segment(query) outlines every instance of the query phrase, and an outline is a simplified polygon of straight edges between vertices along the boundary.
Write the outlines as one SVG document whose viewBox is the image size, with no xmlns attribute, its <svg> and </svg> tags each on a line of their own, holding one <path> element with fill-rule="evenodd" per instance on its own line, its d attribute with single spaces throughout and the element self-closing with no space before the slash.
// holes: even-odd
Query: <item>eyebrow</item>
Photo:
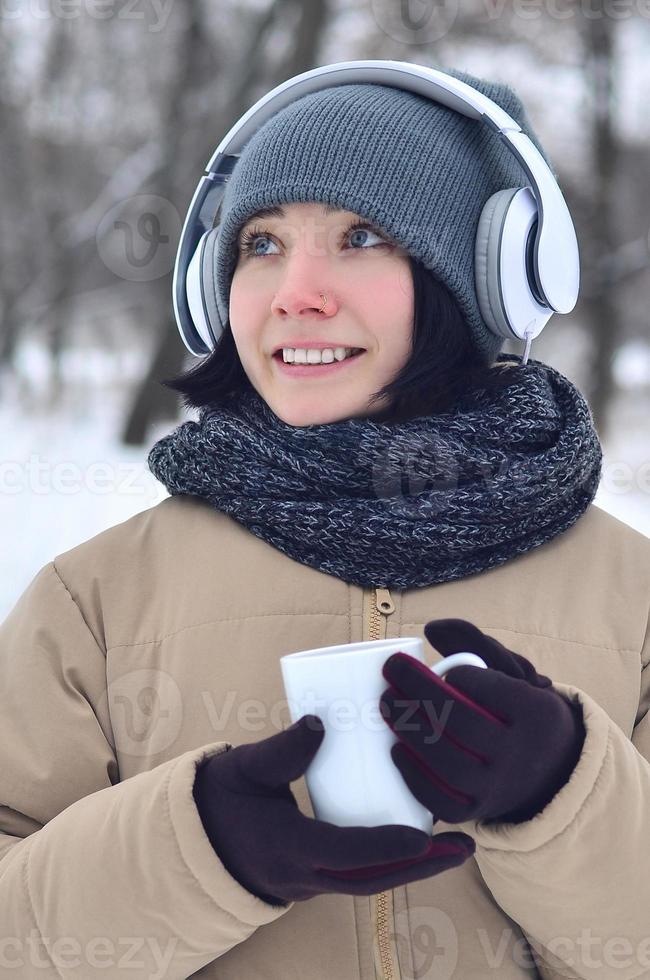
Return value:
<svg viewBox="0 0 650 980">
<path fill-rule="evenodd" d="M 284 218 L 286 215 L 285 209 L 278 205 L 263 208 L 257 211 L 246 220 L 239 233 L 238 239 L 248 224 L 255 220 L 272 217 Z M 323 203 L 320 208 L 321 213 L 325 216 L 338 211 L 343 210 L 338 206 L 327 203 Z"/>
</svg>

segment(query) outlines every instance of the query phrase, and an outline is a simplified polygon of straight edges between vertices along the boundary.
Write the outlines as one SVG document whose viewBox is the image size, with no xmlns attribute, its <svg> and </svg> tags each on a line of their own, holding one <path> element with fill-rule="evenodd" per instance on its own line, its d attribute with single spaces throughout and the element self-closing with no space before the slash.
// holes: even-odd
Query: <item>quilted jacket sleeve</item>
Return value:
<svg viewBox="0 0 650 980">
<path fill-rule="evenodd" d="M 0 628 L 0 974 L 56 980 L 131 977 L 186 978 L 249 936 L 257 928 L 287 911 L 267 904 L 237 884 L 216 857 L 203 830 L 191 793 L 196 769 L 203 758 L 227 749 L 228 743 L 218 742 L 196 748 L 138 775 L 120 781 L 107 708 L 105 658 L 52 562 L 38 573 Z"/>
<path fill-rule="evenodd" d="M 553 683 L 556 690 L 582 703 L 586 735 L 582 756 L 570 779 L 541 814 L 523 824 L 498 824 L 488 827 L 472 821 L 457 827 L 474 835 L 477 845 L 475 854 L 481 873 L 500 906 L 523 927 L 540 975 L 546 980 L 613 978 L 624 980 L 650 976 L 650 696 L 650 631 L 641 652 L 641 679 L 639 703 L 631 740 L 594 699 L 573 686 Z"/>
</svg>

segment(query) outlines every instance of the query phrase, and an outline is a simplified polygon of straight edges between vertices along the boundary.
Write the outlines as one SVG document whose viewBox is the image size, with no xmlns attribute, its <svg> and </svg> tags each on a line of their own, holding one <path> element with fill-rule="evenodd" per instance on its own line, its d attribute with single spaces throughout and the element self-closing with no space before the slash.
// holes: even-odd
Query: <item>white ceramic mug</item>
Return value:
<svg viewBox="0 0 650 980">
<path fill-rule="evenodd" d="M 302 651 L 280 657 L 281 670 L 292 723 L 306 714 L 317 714 L 322 720 L 326 731 L 317 753 L 304 774 L 315 817 L 342 826 L 376 826 L 386 824 L 402 824 L 432 833 L 433 816 L 411 793 L 391 757 L 390 748 L 398 739 L 381 715 L 379 700 L 388 683 L 382 673 L 383 664 L 394 653 L 401 651 L 426 664 L 423 642 L 419 637 L 401 637 L 392 639 L 357 642 Z M 476 654 L 464 652 L 448 656 L 430 668 L 440 677 L 456 666 L 466 665 L 488 667 Z"/>
</svg>

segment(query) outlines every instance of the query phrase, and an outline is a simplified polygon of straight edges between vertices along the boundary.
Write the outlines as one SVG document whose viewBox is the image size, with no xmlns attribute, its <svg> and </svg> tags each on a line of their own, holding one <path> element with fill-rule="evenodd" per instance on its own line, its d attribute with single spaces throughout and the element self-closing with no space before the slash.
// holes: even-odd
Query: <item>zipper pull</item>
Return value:
<svg viewBox="0 0 650 980">
<path fill-rule="evenodd" d="M 383 615 L 387 616 L 391 614 L 395 611 L 395 605 L 393 601 L 389 590 L 385 588 L 376 588 L 376 602 L 378 611 Z"/>
</svg>

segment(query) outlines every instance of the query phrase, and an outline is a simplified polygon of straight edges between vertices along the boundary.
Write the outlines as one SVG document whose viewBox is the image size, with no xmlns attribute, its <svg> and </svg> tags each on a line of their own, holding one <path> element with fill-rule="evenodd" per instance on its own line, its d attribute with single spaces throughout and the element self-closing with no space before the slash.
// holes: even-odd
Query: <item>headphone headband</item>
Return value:
<svg viewBox="0 0 650 980">
<path fill-rule="evenodd" d="M 537 225 L 533 250 L 534 294 L 551 312 L 568 313 L 575 307 L 579 286 L 579 258 L 577 238 L 569 210 L 554 176 L 540 152 L 514 119 L 495 102 L 468 84 L 439 70 L 411 63 L 386 60 L 364 60 L 337 63 L 316 68 L 295 76 L 280 84 L 262 97 L 234 124 L 215 150 L 195 191 L 183 226 L 176 258 L 172 287 L 175 316 L 184 344 L 195 354 L 206 354 L 210 349 L 201 338 L 193 321 L 188 300 L 187 270 L 201 239 L 212 229 L 229 177 L 245 145 L 265 122 L 290 103 L 312 92 L 338 85 L 371 82 L 397 87 L 431 99 L 470 118 L 485 122 L 514 153 L 529 179 L 537 208 Z M 192 295 L 192 303 L 202 305 L 209 331 L 213 335 L 203 296 Z"/>
</svg>

